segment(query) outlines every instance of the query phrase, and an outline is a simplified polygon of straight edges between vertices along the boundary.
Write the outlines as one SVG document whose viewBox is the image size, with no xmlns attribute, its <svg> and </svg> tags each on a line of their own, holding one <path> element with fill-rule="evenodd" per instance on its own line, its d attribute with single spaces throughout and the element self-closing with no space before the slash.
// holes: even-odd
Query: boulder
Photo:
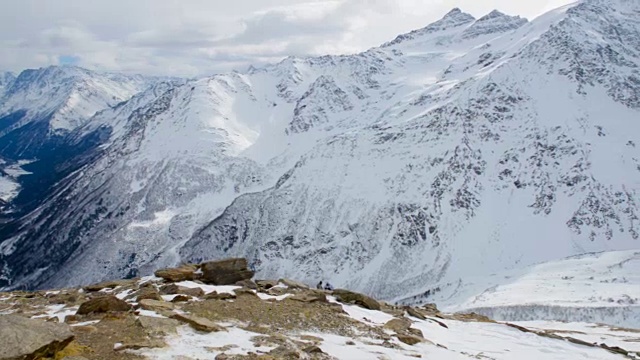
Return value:
<svg viewBox="0 0 640 360">
<path fill-rule="evenodd" d="M 135 296 L 137 302 L 147 299 L 159 301 L 163 300 L 158 291 L 153 287 L 146 287 L 137 291 L 136 293 L 132 294 L 132 296 Z"/>
<path fill-rule="evenodd" d="M 395 318 L 391 320 L 388 321 L 384 326 L 385 329 L 388 329 L 393 331 L 397 333 L 401 333 L 406 331 L 410 328 L 412 324 L 410 320 L 406 318 L 402 317 L 403 318 Z"/>
<path fill-rule="evenodd" d="M 132 285 L 138 280 L 130 279 L 126 280 L 118 280 L 106 281 L 99 283 L 83 287 L 85 291 L 92 292 L 99 291 L 105 289 L 113 289 L 119 286 L 127 286 Z"/>
<path fill-rule="evenodd" d="M 280 279 L 279 282 L 283 284 L 292 289 L 309 289 L 309 286 L 305 284 L 295 281 L 288 279 Z"/>
<path fill-rule="evenodd" d="M 176 282 L 199 279 L 201 275 L 197 272 L 198 268 L 194 265 L 184 265 L 174 268 L 170 268 L 157 270 L 154 274 L 156 276 L 162 278 L 166 281 L 172 282 Z"/>
<path fill-rule="evenodd" d="M 171 310 L 175 309 L 175 305 L 169 302 L 153 300 L 149 299 L 145 299 L 139 302 L 139 307 L 145 310 L 152 311 L 157 311 L 155 312 Z"/>
<path fill-rule="evenodd" d="M 219 285 L 232 285 L 240 281 L 249 280 L 253 277 L 254 272 L 248 269 L 248 264 L 246 259 L 242 258 L 236 258 L 224 260 L 207 262 L 201 265 L 202 275 L 202 281 L 208 284 Z"/>
<path fill-rule="evenodd" d="M 204 299 L 207 300 L 226 300 L 235 299 L 237 296 L 235 294 L 225 293 L 218 293 L 214 291 L 214 292 L 205 295 Z"/>
<path fill-rule="evenodd" d="M 397 334 L 396 337 L 402 342 L 408 345 L 414 345 L 424 341 L 425 340 L 421 338 L 411 334 Z"/>
<path fill-rule="evenodd" d="M 411 328 L 407 329 L 407 331 L 408 333 L 418 337 L 420 338 L 424 338 L 424 336 L 421 330 L 416 328 Z"/>
<path fill-rule="evenodd" d="M 232 291 L 236 294 L 236 297 L 245 296 L 250 296 L 257 297 L 257 293 L 252 290 L 248 288 L 239 288 Z"/>
<path fill-rule="evenodd" d="M 207 332 L 214 332 L 223 331 L 224 328 L 205 318 L 190 315 L 182 314 L 173 314 L 171 318 L 185 323 L 186 323 L 194 329 L 198 331 Z"/>
<path fill-rule="evenodd" d="M 362 294 L 343 289 L 338 289 L 333 291 L 333 295 L 335 296 L 337 300 L 343 303 L 354 304 L 358 305 L 364 308 L 372 310 L 381 310 L 381 306 L 377 301 L 372 298 Z"/>
<path fill-rule="evenodd" d="M 181 294 L 176 296 L 171 300 L 172 303 L 187 302 L 193 297 L 191 297 L 187 295 L 184 295 Z"/>
<path fill-rule="evenodd" d="M 306 303 L 319 302 L 327 302 L 327 297 L 323 292 L 315 290 L 310 290 L 301 292 L 287 298 L 289 299 Z"/>
<path fill-rule="evenodd" d="M 4 360 L 23 359 L 28 359 L 55 358 L 56 354 L 64 349 L 67 345 L 73 341 L 74 336 L 67 324 L 51 323 L 39 320 L 31 319 L 15 315 L 0 315 L 0 359 Z"/>
<path fill-rule="evenodd" d="M 76 315 L 84 315 L 94 313 L 119 312 L 125 312 L 131 310 L 131 305 L 122 300 L 121 300 L 114 296 L 101 296 L 87 301 L 80 305 L 79 309 L 77 310 Z"/>
<path fill-rule="evenodd" d="M 408 306 L 404 308 L 410 317 L 411 316 L 412 316 L 421 320 L 426 320 L 426 316 L 418 310 L 412 307 Z"/>
<path fill-rule="evenodd" d="M 250 280 L 243 280 L 235 283 L 235 285 L 247 288 L 254 290 L 257 290 L 258 288 L 257 284 L 253 281 L 249 279 Z"/>
<path fill-rule="evenodd" d="M 257 282 L 256 280 L 256 285 L 261 289 L 267 290 L 274 287 L 278 285 L 280 283 L 276 280 L 258 280 Z"/>
<path fill-rule="evenodd" d="M 310 354 L 323 354 L 324 352 L 318 346 L 312 345 L 310 346 L 308 346 L 303 349 L 304 352 Z"/>
</svg>

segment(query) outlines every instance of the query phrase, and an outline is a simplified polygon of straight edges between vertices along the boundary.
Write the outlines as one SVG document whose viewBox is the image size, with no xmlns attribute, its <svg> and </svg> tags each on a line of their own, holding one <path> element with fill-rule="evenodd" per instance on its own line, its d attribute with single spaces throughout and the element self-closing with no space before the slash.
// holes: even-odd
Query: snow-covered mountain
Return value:
<svg viewBox="0 0 640 360">
<path fill-rule="evenodd" d="M 0 101 L 0 138 L 10 137 L 2 148 L 3 155 L 12 157 L 33 156 L 37 149 L 37 142 L 43 143 L 52 136 L 62 135 L 77 128 L 98 112 L 128 99 L 135 94 L 148 88 L 156 80 L 137 76 L 129 76 L 99 73 L 72 66 L 50 66 L 52 67 L 24 71 L 16 78 L 8 82 Z M 19 133 L 29 133 L 31 140 L 21 141 Z M 12 143 L 8 147 L 6 143 Z"/>
<path fill-rule="evenodd" d="M 152 269 L 181 262 L 242 255 L 251 259 L 260 277 L 291 277 L 315 283 L 319 279 L 391 300 L 429 291 L 437 284 L 457 284 L 462 277 L 483 276 L 588 252 L 638 249 L 640 173 L 640 4 L 634 0 L 584 0 L 529 21 L 495 11 L 477 20 L 456 8 L 438 22 L 357 55 L 286 59 L 279 64 L 177 84 L 159 84 L 129 100 L 79 123 L 67 144 L 80 144 L 90 139 L 100 144 L 85 164 L 60 182 L 42 205 L 2 232 L 7 239 L 0 244 L 0 267 L 6 288 L 60 286 L 149 273 Z"/>
<path fill-rule="evenodd" d="M 10 72 L 0 72 L 0 96 L 1 98 L 4 94 L 7 88 L 9 88 L 15 79 L 16 78 L 15 74 L 14 74 Z"/>
</svg>

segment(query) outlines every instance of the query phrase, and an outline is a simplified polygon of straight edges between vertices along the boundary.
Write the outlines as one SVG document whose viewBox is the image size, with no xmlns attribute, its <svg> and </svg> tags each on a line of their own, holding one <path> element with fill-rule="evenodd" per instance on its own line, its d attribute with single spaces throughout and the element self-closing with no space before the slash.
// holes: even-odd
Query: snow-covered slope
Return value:
<svg viewBox="0 0 640 360">
<path fill-rule="evenodd" d="M 559 320 L 573 322 L 605 323 L 613 325 L 640 328 L 640 251 L 635 250 L 581 255 L 486 276 L 468 276 L 455 283 L 434 284 L 428 294 L 423 293 L 397 300 L 405 304 L 417 304 L 427 302 L 435 302 L 448 311 L 471 311 L 485 315 L 497 320 L 515 321 L 530 320 Z"/>
<path fill-rule="evenodd" d="M 425 291 L 435 284 L 456 283 L 461 277 L 489 275 L 587 252 L 638 249 L 640 172 L 640 82 L 640 42 L 639 3 L 628 0 L 588 0 L 550 12 L 531 22 L 494 11 L 478 20 L 456 9 L 440 21 L 359 55 L 288 59 L 265 68 L 202 79 L 182 85 L 162 84 L 88 120 L 75 136 L 81 142 L 82 134 L 108 127 L 100 158 L 66 178 L 41 208 L 23 218 L 21 224 L 0 247 L 0 263 L 7 287 L 66 285 L 147 273 L 153 268 L 182 261 L 243 255 L 250 259 L 261 277 L 288 276 L 315 283 L 319 279 L 391 300 Z"/>
<path fill-rule="evenodd" d="M 52 67 L 23 71 L 5 90 L 5 94 L 0 103 L 0 117 L 23 110 L 27 112 L 21 122 L 37 120 L 50 117 L 50 130 L 54 132 L 60 130 L 74 130 L 97 112 L 128 99 L 133 95 L 147 88 L 151 83 L 150 79 L 138 76 L 127 76 L 97 73 L 81 68 L 69 66 L 50 66 Z"/>
</svg>

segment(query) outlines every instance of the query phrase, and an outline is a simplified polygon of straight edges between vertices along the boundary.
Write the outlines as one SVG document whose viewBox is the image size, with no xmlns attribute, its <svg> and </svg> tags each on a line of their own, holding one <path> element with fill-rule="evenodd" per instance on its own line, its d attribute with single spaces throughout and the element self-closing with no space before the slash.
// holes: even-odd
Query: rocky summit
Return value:
<svg viewBox="0 0 640 360">
<path fill-rule="evenodd" d="M 32 292 L 15 291 L 0 294 L 0 360 L 65 359 L 69 360 L 96 359 L 334 359 L 466 359 L 473 358 L 512 359 L 527 356 L 539 359 L 634 359 L 640 356 L 637 330 L 598 325 L 570 328 L 568 323 L 562 327 L 500 322 L 472 313 L 443 313 L 433 304 L 418 307 L 392 305 L 346 289 L 320 290 L 289 279 L 253 280 L 244 259 L 230 259 L 157 270 L 158 276 L 105 282 L 84 287 Z M 229 285 L 230 279 L 237 279 L 236 283 Z"/>
</svg>

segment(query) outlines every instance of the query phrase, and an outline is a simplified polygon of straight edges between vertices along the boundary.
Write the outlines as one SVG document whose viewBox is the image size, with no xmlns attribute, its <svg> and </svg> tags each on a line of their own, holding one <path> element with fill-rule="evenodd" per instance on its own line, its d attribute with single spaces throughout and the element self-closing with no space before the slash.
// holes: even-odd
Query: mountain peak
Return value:
<svg viewBox="0 0 640 360">
<path fill-rule="evenodd" d="M 464 12 L 459 8 L 455 8 L 450 11 L 441 19 L 421 29 L 415 30 L 407 34 L 400 35 L 392 41 L 383 45 L 383 47 L 389 47 L 423 35 L 435 33 L 469 24 L 476 20 L 472 15 Z"/>
<path fill-rule="evenodd" d="M 494 9 L 493 11 L 479 19 L 479 21 L 485 20 L 502 17 L 509 17 L 506 14 Z"/>
<path fill-rule="evenodd" d="M 477 20 L 474 24 L 464 31 L 463 36 L 465 38 L 473 38 L 478 36 L 498 33 L 502 33 L 516 29 L 529 22 L 528 20 L 519 16 L 511 16 L 494 9 L 493 11 Z"/>
<path fill-rule="evenodd" d="M 456 7 L 450 11 L 445 15 L 445 18 L 455 16 L 461 14 L 462 14 L 462 10 L 460 8 Z"/>
</svg>

